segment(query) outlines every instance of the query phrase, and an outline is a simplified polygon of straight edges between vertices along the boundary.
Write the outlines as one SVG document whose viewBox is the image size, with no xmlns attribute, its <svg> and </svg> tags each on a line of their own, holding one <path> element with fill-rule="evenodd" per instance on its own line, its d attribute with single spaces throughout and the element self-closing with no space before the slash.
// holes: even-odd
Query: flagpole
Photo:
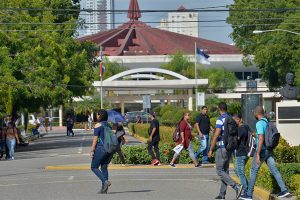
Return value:
<svg viewBox="0 0 300 200">
<path fill-rule="evenodd" d="M 195 105 L 196 103 L 195 107 L 195 111 L 197 111 L 197 105 L 198 107 L 197 103 L 198 105 L 197 94 L 197 84 L 198 86 L 197 81 L 197 45 L 195 41 Z"/>
<path fill-rule="evenodd" d="M 102 83 L 103 85 L 103 80 L 102 75 L 103 77 L 102 70 L 103 72 L 102 68 L 102 66 L 100 69 L 100 83 L 101 81 L 100 93 L 101 107 L 102 110 L 103 108 L 103 90 Z M 102 46 L 100 46 L 100 65 L 101 65 L 102 59 Z"/>
</svg>

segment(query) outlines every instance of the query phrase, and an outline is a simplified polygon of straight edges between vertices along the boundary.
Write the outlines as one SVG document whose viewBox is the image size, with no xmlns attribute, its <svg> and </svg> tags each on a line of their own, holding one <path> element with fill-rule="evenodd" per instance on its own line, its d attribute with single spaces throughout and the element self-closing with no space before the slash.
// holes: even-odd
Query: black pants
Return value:
<svg viewBox="0 0 300 200">
<path fill-rule="evenodd" d="M 152 160 L 156 159 L 160 161 L 160 156 L 159 149 L 158 145 L 159 147 L 159 141 L 152 141 L 152 142 L 148 144 L 148 152 L 152 159 Z M 153 148 L 154 147 L 155 154 L 154 156 Z"/>
<path fill-rule="evenodd" d="M 74 128 L 72 126 L 68 126 L 67 129 L 67 136 L 69 136 L 72 132 L 72 136 L 74 136 L 74 133 L 72 129 Z"/>
</svg>

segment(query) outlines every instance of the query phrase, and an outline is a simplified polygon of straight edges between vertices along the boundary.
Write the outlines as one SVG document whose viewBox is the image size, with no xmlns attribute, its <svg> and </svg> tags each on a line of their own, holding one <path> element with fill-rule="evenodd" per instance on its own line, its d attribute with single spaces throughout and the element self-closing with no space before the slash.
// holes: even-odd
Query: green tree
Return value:
<svg viewBox="0 0 300 200">
<path fill-rule="evenodd" d="M 300 29 L 299 19 L 300 17 L 300 13 L 292 9 L 300 7 L 300 2 L 297 0 L 288 0 L 284 1 L 280 0 L 266 2 L 265 0 L 251 0 L 247 1 L 243 0 L 235 0 L 233 5 L 230 8 L 230 15 L 228 18 L 228 22 L 233 25 L 233 32 L 231 35 L 237 47 L 241 49 L 243 53 L 246 57 L 245 62 L 247 64 L 255 63 L 260 70 L 261 73 L 264 80 L 266 80 L 271 88 L 275 88 L 284 84 L 285 80 L 285 76 L 287 72 L 299 72 L 300 68 L 300 47 L 299 49 L 300 36 L 285 32 L 280 31 L 264 33 L 257 35 L 253 34 L 253 30 L 261 30 L 284 29 L 292 31 Z M 252 11 L 255 9 L 274 9 L 269 11 Z M 300 83 L 300 78 L 298 75 L 298 83 Z M 235 11 L 237 10 L 244 10 L 242 11 Z"/>
<path fill-rule="evenodd" d="M 79 43 L 73 36 L 75 33 L 79 11 L 78 5 L 73 5 L 71 1 L 59 0 L 54 1 L 50 0 L 10 0 L 0 4 L 3 9 L 0 13 L 0 20 L 2 24 L 0 26 L 0 57 L 6 57 L 5 62 L 0 62 L 0 94 L 1 102 L 8 102 L 5 109 L 8 114 L 16 110 L 28 109 L 28 111 L 33 111 L 40 107 L 56 106 L 67 102 L 73 97 L 85 95 L 89 91 L 86 87 L 90 86 L 93 81 L 93 56 L 96 49 L 94 45 L 90 43 Z M 38 8 L 40 9 L 16 10 L 5 10 L 8 8 Z M 61 10 L 52 10 L 54 9 L 63 9 Z M 72 9 L 72 11 L 65 10 Z"/>
<path fill-rule="evenodd" d="M 200 87 L 205 90 L 207 90 L 208 89 L 213 92 L 223 92 L 227 90 L 227 89 L 231 89 L 235 88 L 237 82 L 237 78 L 235 77 L 234 73 L 228 71 L 223 68 L 215 68 L 205 69 L 199 65 L 198 64 L 197 77 L 200 78 L 207 78 L 208 80 L 208 86 L 204 87 Z M 178 51 L 175 54 L 170 56 L 171 60 L 170 62 L 161 66 L 163 68 L 183 75 L 189 78 L 195 78 L 195 64 L 189 60 L 189 58 Z"/>
</svg>

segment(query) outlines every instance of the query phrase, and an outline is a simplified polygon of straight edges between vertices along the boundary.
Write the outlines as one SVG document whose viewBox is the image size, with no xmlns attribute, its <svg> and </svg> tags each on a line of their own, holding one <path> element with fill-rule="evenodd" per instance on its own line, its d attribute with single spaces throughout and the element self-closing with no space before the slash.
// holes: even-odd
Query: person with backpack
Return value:
<svg viewBox="0 0 300 200">
<path fill-rule="evenodd" d="M 236 156 L 235 169 L 238 176 L 242 185 L 243 185 L 243 192 L 247 191 L 248 187 L 248 181 L 245 175 L 245 166 L 249 158 L 248 155 L 248 149 L 247 147 L 249 138 L 250 138 L 252 133 L 249 126 L 244 124 L 242 120 L 242 116 L 239 114 L 234 114 L 233 117 L 238 126 L 238 145 L 236 151 Z"/>
<path fill-rule="evenodd" d="M 126 134 L 124 128 L 122 124 L 122 122 L 118 122 L 113 126 L 113 130 L 115 130 L 115 135 L 116 133 L 118 140 L 118 144 L 119 142 L 118 147 L 116 153 L 118 154 L 122 164 L 122 166 L 125 166 L 126 163 L 125 160 L 122 150 L 122 144 L 123 146 L 126 142 L 125 135 Z"/>
<path fill-rule="evenodd" d="M 195 158 L 198 159 L 201 154 L 203 153 L 202 164 L 208 164 L 208 158 L 207 153 L 209 146 L 209 141 L 210 123 L 210 119 L 207 114 L 208 113 L 208 109 L 206 105 L 201 108 L 201 112 L 199 116 L 197 116 L 196 121 L 195 127 L 197 131 L 197 136 L 200 142 L 200 146 L 198 150 L 195 154 Z"/>
<path fill-rule="evenodd" d="M 289 196 L 290 194 L 283 180 L 281 175 L 276 166 L 276 165 L 273 153 L 273 149 L 278 145 L 279 139 L 279 134 L 274 124 L 270 123 L 265 117 L 265 113 L 263 107 L 257 106 L 254 111 L 254 117 L 258 120 L 256 124 L 256 143 L 257 147 L 254 158 L 252 164 L 250 174 L 250 180 L 248 186 L 248 190 L 239 198 L 245 200 L 252 200 L 253 193 L 257 175 L 260 168 L 263 162 L 267 162 L 266 163 L 271 173 L 274 177 L 281 190 L 281 191 L 277 196 L 281 198 Z"/>
<path fill-rule="evenodd" d="M 151 157 L 151 164 L 154 165 L 160 165 L 160 155 L 159 148 L 160 134 L 159 130 L 160 124 L 159 126 L 159 121 L 155 118 L 156 116 L 155 112 L 151 111 L 149 112 L 151 123 L 148 132 L 149 133 L 148 144 L 148 152 Z M 154 155 L 153 149 L 154 148 L 155 153 Z"/>
<path fill-rule="evenodd" d="M 233 150 L 236 148 L 235 142 L 237 145 L 237 125 L 232 118 L 227 112 L 227 105 L 225 102 L 221 102 L 218 106 L 220 117 L 217 119 L 215 132 L 213 137 L 208 155 L 209 159 L 211 157 L 216 144 L 217 144 L 216 157 L 215 155 L 216 163 L 216 170 L 218 175 L 221 179 L 222 183 L 220 188 L 219 195 L 214 199 L 225 199 L 226 192 L 227 188 L 227 185 L 231 186 L 236 192 L 236 196 L 237 200 L 240 197 L 243 187 L 234 181 L 229 175 L 229 165 Z"/>
<path fill-rule="evenodd" d="M 7 148 L 8 146 L 7 158 L 9 160 L 14 160 L 14 156 L 16 144 L 20 144 L 19 138 L 17 133 L 17 129 L 14 126 L 13 122 L 9 122 L 5 132 L 6 142 Z"/>
<path fill-rule="evenodd" d="M 191 130 L 192 130 L 192 126 L 189 124 L 190 114 L 189 112 L 183 114 L 183 118 L 180 120 L 179 127 L 180 137 L 177 143 L 177 145 L 183 145 L 183 149 L 185 149 L 189 151 L 189 155 L 192 160 L 194 163 L 195 167 L 199 167 L 200 166 L 198 162 L 195 157 L 194 152 L 191 141 L 192 137 Z M 177 158 L 180 154 L 182 151 L 181 149 L 179 152 L 175 152 L 173 157 L 169 165 L 172 167 L 176 167 L 175 162 Z"/>
<path fill-rule="evenodd" d="M 108 118 L 108 114 L 106 110 L 101 109 L 97 113 L 97 119 L 98 123 L 95 125 L 94 130 L 94 134 L 90 155 L 92 159 L 91 165 L 91 169 L 99 179 L 101 182 L 101 188 L 99 192 L 97 192 L 103 194 L 108 192 L 108 188 L 111 184 L 111 183 L 108 179 L 108 165 L 110 162 L 112 158 L 113 154 L 113 152 L 109 153 L 107 148 L 107 144 L 106 141 L 110 138 L 106 138 L 110 133 L 107 132 L 112 132 L 111 128 L 107 122 Z M 101 166 L 101 170 L 100 171 L 99 166 Z"/>
</svg>

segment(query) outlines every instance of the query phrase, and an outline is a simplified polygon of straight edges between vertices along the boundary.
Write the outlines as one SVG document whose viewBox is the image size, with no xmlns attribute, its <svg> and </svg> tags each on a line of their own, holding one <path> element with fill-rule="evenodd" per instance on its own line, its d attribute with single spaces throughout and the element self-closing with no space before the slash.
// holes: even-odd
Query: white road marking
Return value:
<svg viewBox="0 0 300 200">
<path fill-rule="evenodd" d="M 83 153 L 83 144 L 86 138 L 85 134 L 82 138 L 82 140 L 80 144 L 80 147 L 78 148 L 78 152 L 76 153 L 81 154 Z"/>
<path fill-rule="evenodd" d="M 74 176 L 71 176 L 67 179 L 71 181 L 74 180 Z"/>
</svg>

